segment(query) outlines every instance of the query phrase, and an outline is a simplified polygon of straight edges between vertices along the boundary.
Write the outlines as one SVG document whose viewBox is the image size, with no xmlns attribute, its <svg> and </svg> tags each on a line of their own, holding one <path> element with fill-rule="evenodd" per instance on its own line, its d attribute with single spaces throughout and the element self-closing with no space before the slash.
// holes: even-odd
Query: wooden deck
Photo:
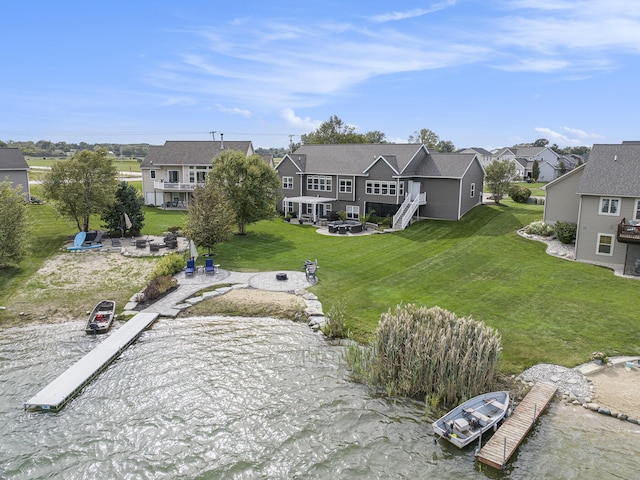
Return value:
<svg viewBox="0 0 640 480">
<path fill-rule="evenodd" d="M 81 359 L 69 368 L 28 401 L 24 403 L 24 408 L 29 409 L 49 411 L 58 411 L 116 358 L 147 328 L 157 319 L 159 313 L 138 313 L 109 336 Z"/>
<path fill-rule="evenodd" d="M 497 469 L 502 469 L 517 449 L 551 400 L 558 388 L 553 385 L 538 381 L 517 407 L 513 413 L 502 425 L 477 455 L 478 460 Z"/>
</svg>

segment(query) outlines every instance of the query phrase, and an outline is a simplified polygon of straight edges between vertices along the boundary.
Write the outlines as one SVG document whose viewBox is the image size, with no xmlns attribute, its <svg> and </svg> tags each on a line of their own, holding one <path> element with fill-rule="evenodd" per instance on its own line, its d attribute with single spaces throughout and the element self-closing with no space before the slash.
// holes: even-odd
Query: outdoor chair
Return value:
<svg viewBox="0 0 640 480">
<path fill-rule="evenodd" d="M 305 261 L 305 269 L 306 277 L 307 281 L 314 280 L 316 280 L 316 273 L 318 266 L 317 258 L 314 262 L 308 261 L 310 260 Z"/>
<path fill-rule="evenodd" d="M 145 248 L 147 243 L 147 240 L 145 239 L 137 239 L 135 242 L 136 248 Z"/>
<path fill-rule="evenodd" d="M 213 274 L 215 273 L 215 269 L 212 258 L 207 258 L 205 262 L 205 273 L 208 274 Z"/>
<path fill-rule="evenodd" d="M 195 260 L 191 259 L 187 261 L 187 264 L 185 270 L 185 275 L 193 275 L 195 272 Z"/>
</svg>

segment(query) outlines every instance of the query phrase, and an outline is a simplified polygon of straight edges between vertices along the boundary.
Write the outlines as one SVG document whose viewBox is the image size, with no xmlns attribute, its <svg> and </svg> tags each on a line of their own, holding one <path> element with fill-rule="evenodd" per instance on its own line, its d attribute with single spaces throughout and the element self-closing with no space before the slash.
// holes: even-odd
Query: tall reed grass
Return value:
<svg viewBox="0 0 640 480">
<path fill-rule="evenodd" d="M 461 402 L 490 388 L 496 380 L 501 349 L 501 339 L 496 331 L 469 317 L 458 317 L 454 314 L 439 307 L 426 308 L 410 305 L 399 305 L 383 314 L 373 339 L 367 346 L 352 344 L 347 351 L 347 360 L 356 379 L 375 387 L 383 388 L 388 394 L 415 397 L 425 396 L 427 404 L 434 406 L 450 406 Z"/>
</svg>

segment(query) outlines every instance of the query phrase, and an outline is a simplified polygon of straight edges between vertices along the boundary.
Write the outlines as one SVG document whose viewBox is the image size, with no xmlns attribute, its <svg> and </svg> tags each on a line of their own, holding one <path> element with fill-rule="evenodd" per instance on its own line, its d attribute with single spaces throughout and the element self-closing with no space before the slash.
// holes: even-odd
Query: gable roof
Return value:
<svg viewBox="0 0 640 480">
<path fill-rule="evenodd" d="M 221 141 L 166 141 L 164 145 L 160 146 L 150 146 L 147 154 L 141 165 L 142 168 L 149 168 L 153 166 L 174 165 L 209 165 L 213 159 L 224 150 L 229 150 L 240 151 L 248 155 L 253 153 L 252 141 L 224 141 L 223 145 Z"/>
<path fill-rule="evenodd" d="M 471 147 L 467 148 L 458 150 L 457 154 L 458 153 L 477 153 L 484 156 L 490 156 L 493 154 L 492 153 L 485 149 L 481 147 Z"/>
<path fill-rule="evenodd" d="M 373 164 L 382 159 L 398 172 L 402 171 L 423 146 L 419 144 L 311 144 L 301 146 L 292 154 L 287 155 L 298 168 L 306 173 L 315 173 L 345 175 L 360 175 L 366 172 Z"/>
<path fill-rule="evenodd" d="M 0 148 L 0 170 L 28 170 L 29 166 L 18 148 Z"/>
<path fill-rule="evenodd" d="M 418 167 L 411 176 L 424 177 L 457 178 L 462 178 L 473 162 L 477 161 L 477 154 L 471 153 L 431 153 Z"/>
<path fill-rule="evenodd" d="M 548 147 L 516 147 L 509 149 L 514 152 L 516 156 L 521 157 L 534 157 L 538 155 L 547 149 L 556 155 L 557 158 L 558 154 L 556 153 Z"/>
<path fill-rule="evenodd" d="M 568 178 L 573 175 L 580 172 L 585 168 L 585 163 L 579 166 L 558 177 L 550 182 L 542 186 L 541 189 L 546 191 L 550 187 L 555 187 L 556 185 L 561 183 Z"/>
<path fill-rule="evenodd" d="M 589 195 L 608 195 L 640 197 L 640 150 L 640 143 L 624 143 L 622 144 L 594 144 L 589 157 L 589 161 L 585 164 L 584 173 L 578 185 L 578 194 Z"/>
</svg>

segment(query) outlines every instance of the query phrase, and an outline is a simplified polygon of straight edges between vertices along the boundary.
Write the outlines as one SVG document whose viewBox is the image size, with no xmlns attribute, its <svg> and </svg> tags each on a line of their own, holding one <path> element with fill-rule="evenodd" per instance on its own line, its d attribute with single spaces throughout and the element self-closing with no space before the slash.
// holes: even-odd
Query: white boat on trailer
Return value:
<svg viewBox="0 0 640 480">
<path fill-rule="evenodd" d="M 459 405 L 432 424 L 434 432 L 439 436 L 447 440 L 458 448 L 462 448 L 473 442 L 490 429 L 495 427 L 507 414 L 509 406 L 509 391 L 499 391 L 486 393 L 475 397 Z"/>
</svg>

